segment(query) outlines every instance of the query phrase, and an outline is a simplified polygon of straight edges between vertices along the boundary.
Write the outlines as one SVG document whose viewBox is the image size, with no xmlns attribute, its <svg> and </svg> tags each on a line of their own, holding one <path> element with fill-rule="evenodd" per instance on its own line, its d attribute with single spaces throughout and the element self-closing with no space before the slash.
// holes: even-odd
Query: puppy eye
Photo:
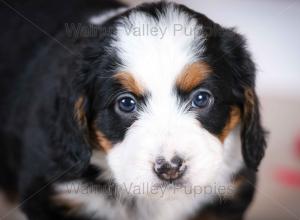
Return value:
<svg viewBox="0 0 300 220">
<path fill-rule="evenodd" d="M 205 108 L 211 105 L 213 100 L 213 98 L 211 94 L 207 91 L 204 91 L 202 90 L 195 93 L 192 99 L 192 107 L 197 108 Z"/>
<path fill-rule="evenodd" d="M 119 97 L 118 98 L 116 104 L 118 106 L 116 106 L 118 110 L 124 113 L 131 113 L 135 111 L 136 111 L 136 101 L 134 97 L 130 94 L 124 94 Z"/>
</svg>

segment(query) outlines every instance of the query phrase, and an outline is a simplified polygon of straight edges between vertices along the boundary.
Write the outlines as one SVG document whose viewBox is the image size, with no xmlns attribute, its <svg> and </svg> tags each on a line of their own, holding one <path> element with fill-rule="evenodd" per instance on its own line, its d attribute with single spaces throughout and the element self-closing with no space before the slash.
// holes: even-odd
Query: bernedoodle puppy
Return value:
<svg viewBox="0 0 300 220">
<path fill-rule="evenodd" d="M 3 58 L 6 63 L 1 65 L 2 84 L 1 127 L 1 189 L 9 199 L 18 203 L 28 219 L 42 220 L 47 219 L 151 220 L 218 219 L 242 219 L 253 197 L 256 179 L 256 172 L 266 147 L 265 132 L 261 124 L 258 99 L 255 90 L 255 66 L 246 47 L 245 39 L 234 30 L 222 27 L 205 16 L 182 5 L 169 2 L 147 3 L 131 8 L 114 1 L 90 1 L 81 1 L 23 4 L 13 1 L 2 9 L 7 16 L 6 27 L 10 32 L 1 34 L 2 44 L 8 55 Z M 26 16 L 35 16 L 31 20 Z"/>
</svg>

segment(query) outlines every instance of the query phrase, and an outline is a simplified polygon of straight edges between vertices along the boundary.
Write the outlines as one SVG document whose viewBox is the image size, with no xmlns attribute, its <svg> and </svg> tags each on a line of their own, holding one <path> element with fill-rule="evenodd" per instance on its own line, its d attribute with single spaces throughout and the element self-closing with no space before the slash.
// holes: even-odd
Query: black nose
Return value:
<svg viewBox="0 0 300 220">
<path fill-rule="evenodd" d="M 177 156 L 176 156 L 172 158 L 170 162 L 166 161 L 163 157 L 158 157 L 155 162 L 154 167 L 154 171 L 157 175 L 160 178 L 164 180 L 171 181 L 178 179 L 182 176 L 186 169 L 186 165 L 184 163 L 183 159 Z"/>
</svg>

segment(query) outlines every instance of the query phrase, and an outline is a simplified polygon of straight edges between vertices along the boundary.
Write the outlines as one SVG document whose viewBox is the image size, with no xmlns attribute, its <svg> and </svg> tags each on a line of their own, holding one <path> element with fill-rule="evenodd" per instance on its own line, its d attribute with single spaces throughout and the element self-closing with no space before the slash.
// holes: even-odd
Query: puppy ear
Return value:
<svg viewBox="0 0 300 220">
<path fill-rule="evenodd" d="M 233 29 L 223 29 L 220 32 L 222 36 L 221 45 L 223 53 L 227 55 L 223 57 L 223 61 L 225 61 L 233 73 L 233 81 L 232 85 L 234 94 L 238 101 L 242 111 L 242 125 L 241 130 L 242 152 L 246 165 L 255 171 L 264 155 L 266 144 L 265 138 L 266 134 L 261 124 L 258 99 L 254 90 L 255 86 L 255 82 L 256 70 L 255 65 L 251 58 L 251 56 L 247 49 L 246 42 L 243 36 L 239 34 Z"/>
<path fill-rule="evenodd" d="M 262 158 L 263 158 L 266 146 L 266 142 L 265 138 L 266 134 L 261 124 L 258 99 L 255 91 L 251 88 L 246 88 L 244 91 L 244 96 L 243 115 L 241 135 L 242 145 L 242 152 L 246 165 L 250 168 L 256 170 Z"/>
<path fill-rule="evenodd" d="M 90 146 L 88 141 L 86 112 L 87 102 L 85 96 L 81 95 L 75 95 L 71 92 L 67 92 L 67 94 L 57 97 L 56 106 L 56 115 L 54 121 L 53 133 L 52 138 L 52 145 L 53 149 L 52 153 L 54 161 L 54 170 L 58 170 L 60 172 L 67 171 L 63 176 L 67 178 L 72 177 L 79 177 L 88 165 L 90 159 L 91 151 Z"/>
</svg>

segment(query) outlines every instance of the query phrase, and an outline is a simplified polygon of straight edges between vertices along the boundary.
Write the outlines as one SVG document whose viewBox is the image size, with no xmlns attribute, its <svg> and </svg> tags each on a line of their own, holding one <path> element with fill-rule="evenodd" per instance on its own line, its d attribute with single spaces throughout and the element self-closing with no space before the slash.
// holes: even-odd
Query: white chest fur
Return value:
<svg viewBox="0 0 300 220">
<path fill-rule="evenodd" d="M 90 216 L 92 215 L 95 218 L 112 220 L 116 219 L 125 220 L 164 220 L 169 219 L 176 220 L 185 219 L 199 209 L 199 207 L 203 201 L 193 198 L 169 199 L 169 200 L 158 198 L 146 198 L 140 197 L 133 200 L 119 198 L 115 200 L 108 199 L 106 195 L 101 193 L 97 187 L 93 188 L 92 186 L 79 181 L 62 184 L 58 186 L 57 190 L 60 192 L 59 198 L 66 203 L 71 204 L 76 204 L 71 211 L 74 213 Z M 134 205 L 132 205 L 132 201 L 134 201 Z"/>
</svg>

